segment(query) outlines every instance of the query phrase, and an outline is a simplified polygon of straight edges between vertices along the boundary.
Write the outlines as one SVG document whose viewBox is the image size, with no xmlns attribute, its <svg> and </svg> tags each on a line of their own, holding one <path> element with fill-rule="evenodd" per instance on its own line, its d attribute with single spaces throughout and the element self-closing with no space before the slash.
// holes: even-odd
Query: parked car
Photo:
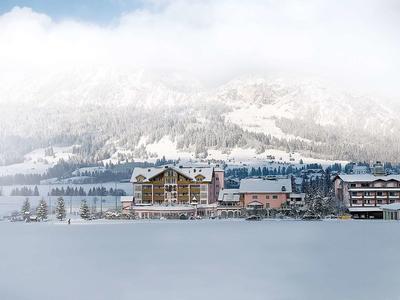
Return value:
<svg viewBox="0 0 400 300">
<path fill-rule="evenodd" d="M 253 215 L 248 217 L 244 220 L 249 221 L 260 221 L 262 220 L 261 216 L 257 215 Z"/>
<path fill-rule="evenodd" d="M 179 217 L 180 220 L 188 220 L 188 216 L 185 214 L 181 214 Z"/>
</svg>

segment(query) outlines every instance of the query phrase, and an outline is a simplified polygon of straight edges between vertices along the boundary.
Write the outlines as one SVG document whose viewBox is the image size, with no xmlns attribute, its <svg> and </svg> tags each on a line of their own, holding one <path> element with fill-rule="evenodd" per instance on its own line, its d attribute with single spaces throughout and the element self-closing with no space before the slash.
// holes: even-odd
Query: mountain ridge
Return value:
<svg viewBox="0 0 400 300">
<path fill-rule="evenodd" d="M 398 107 L 387 106 L 379 99 L 354 94 L 325 86 L 322 81 L 272 79 L 264 77 L 249 77 L 236 79 L 213 89 L 207 89 L 198 82 L 176 73 L 154 76 L 149 72 L 100 68 L 87 71 L 59 73 L 59 76 L 45 76 L 45 81 L 38 77 L 27 86 L 21 85 L 18 93 L 12 94 L 21 82 L 0 89 L 0 99 L 11 99 L 12 105 L 0 100 L 0 107 L 3 112 L 0 122 L 0 163 L 5 164 L 17 161 L 32 149 L 54 145 L 68 146 L 78 144 L 82 146 L 80 158 L 93 160 L 106 159 L 119 151 L 131 151 L 125 159 L 144 158 L 150 156 L 145 145 L 155 143 L 168 135 L 176 144 L 178 149 L 193 152 L 196 156 L 207 157 L 207 151 L 215 149 L 227 152 L 236 147 L 255 149 L 259 154 L 268 149 L 277 149 L 302 152 L 315 157 L 344 160 L 380 160 L 396 161 L 400 151 L 396 145 L 399 139 Z M 385 145 L 385 149 L 379 152 L 380 145 Z"/>
</svg>

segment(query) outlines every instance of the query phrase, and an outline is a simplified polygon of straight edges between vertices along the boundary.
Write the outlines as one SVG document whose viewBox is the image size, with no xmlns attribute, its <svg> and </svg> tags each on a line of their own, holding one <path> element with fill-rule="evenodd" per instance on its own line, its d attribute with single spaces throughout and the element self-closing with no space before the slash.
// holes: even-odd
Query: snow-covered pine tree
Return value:
<svg viewBox="0 0 400 300">
<path fill-rule="evenodd" d="M 81 218 L 86 220 L 89 219 L 90 215 L 89 205 L 88 207 L 86 200 L 82 200 L 80 210 L 80 214 Z"/>
<path fill-rule="evenodd" d="M 33 194 L 35 196 L 39 196 L 39 191 L 37 186 L 35 186 Z"/>
<path fill-rule="evenodd" d="M 334 214 L 338 214 L 340 210 L 340 204 L 337 202 L 335 194 L 333 188 L 331 188 L 324 199 L 324 207 L 325 215 Z"/>
<path fill-rule="evenodd" d="M 29 219 L 30 209 L 30 205 L 29 198 L 26 198 L 22 206 L 21 211 L 22 216 L 25 221 L 28 217 Z"/>
<path fill-rule="evenodd" d="M 56 215 L 56 218 L 61 221 L 61 220 L 65 219 L 66 215 L 66 212 L 64 200 L 62 197 L 60 197 L 57 199 L 57 203 L 55 211 Z"/>
<path fill-rule="evenodd" d="M 40 201 L 36 211 L 37 211 L 37 215 L 39 219 L 43 221 L 45 219 L 47 219 L 48 213 L 48 208 L 47 204 L 43 198 Z"/>
<path fill-rule="evenodd" d="M 323 189 L 321 185 L 317 185 L 315 190 L 314 201 L 312 210 L 313 210 L 314 215 L 324 216 L 325 214 L 324 200 L 324 196 Z"/>
<path fill-rule="evenodd" d="M 307 182 L 304 186 L 305 200 L 305 204 L 307 207 L 309 211 L 313 210 L 313 206 L 314 206 L 316 190 L 314 185 Z"/>
</svg>

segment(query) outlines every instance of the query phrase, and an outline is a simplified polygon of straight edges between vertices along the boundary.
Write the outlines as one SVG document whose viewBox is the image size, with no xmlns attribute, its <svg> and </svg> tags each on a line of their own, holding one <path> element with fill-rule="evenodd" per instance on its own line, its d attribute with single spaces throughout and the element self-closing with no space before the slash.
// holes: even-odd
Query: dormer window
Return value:
<svg viewBox="0 0 400 300">
<path fill-rule="evenodd" d="M 145 178 L 144 176 L 140 175 L 136 177 L 137 182 L 143 182 Z"/>
<path fill-rule="evenodd" d="M 201 175 L 198 175 L 195 177 L 196 181 L 202 181 L 206 178 L 205 177 Z"/>
</svg>

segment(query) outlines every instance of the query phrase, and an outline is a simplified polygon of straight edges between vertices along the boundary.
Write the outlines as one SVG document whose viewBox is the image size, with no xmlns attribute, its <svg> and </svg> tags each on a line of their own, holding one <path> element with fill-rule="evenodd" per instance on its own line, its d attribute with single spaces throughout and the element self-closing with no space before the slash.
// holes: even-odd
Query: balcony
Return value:
<svg viewBox="0 0 400 300">
<path fill-rule="evenodd" d="M 180 180 L 176 183 L 184 185 L 192 184 L 195 182 L 188 180 Z"/>
<path fill-rule="evenodd" d="M 177 198 L 179 202 L 185 202 L 185 203 L 189 202 L 189 200 L 188 196 L 178 196 L 178 198 Z"/>
<path fill-rule="evenodd" d="M 349 191 L 352 192 L 366 192 L 371 191 L 369 192 L 382 191 L 394 191 L 398 192 L 400 191 L 400 187 L 369 187 L 361 188 L 363 187 L 358 187 L 356 188 L 349 188 Z"/>
</svg>

